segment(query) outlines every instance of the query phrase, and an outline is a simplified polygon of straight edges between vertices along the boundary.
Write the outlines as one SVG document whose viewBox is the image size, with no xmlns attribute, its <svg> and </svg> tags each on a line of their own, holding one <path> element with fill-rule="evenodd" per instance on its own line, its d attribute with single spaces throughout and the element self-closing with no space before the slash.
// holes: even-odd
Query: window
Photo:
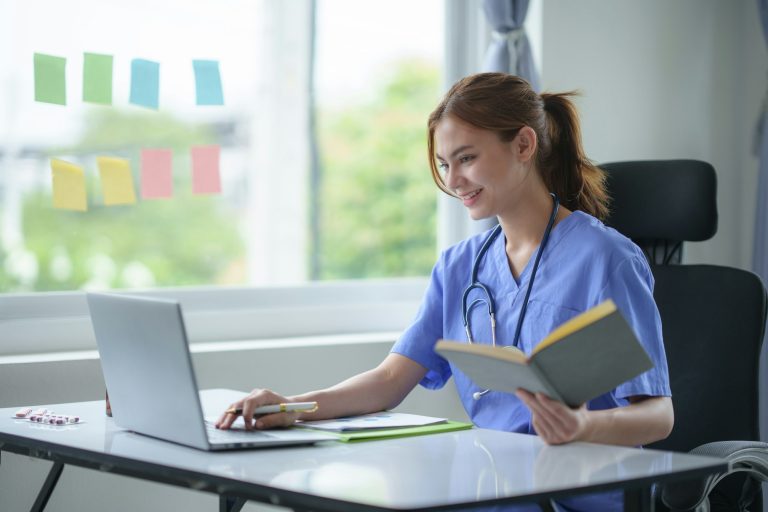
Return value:
<svg viewBox="0 0 768 512">
<path fill-rule="evenodd" d="M 70 291 L 84 289 L 162 289 L 170 287 L 302 284 L 309 281 L 427 275 L 434 261 L 436 196 L 425 162 L 425 119 L 440 93 L 443 68 L 443 2 L 396 0 L 376 9 L 362 1 L 340 0 L 297 1 L 261 0 L 134 2 L 125 5 L 105 2 L 37 0 L 0 5 L 1 54 L 6 65 L 0 72 L 0 242 L 0 287 L 6 292 Z M 51 158 L 59 158 L 84 168 L 88 201 L 87 212 L 61 210 L 52 206 Z M 140 194 L 141 151 L 148 148 L 169 148 L 173 155 L 173 197 L 166 199 L 143 199 Z M 128 159 L 138 197 L 136 204 L 105 206 L 96 160 L 100 155 Z M 66 106 L 34 102 L 33 53 L 66 57 Z M 84 52 L 113 55 L 113 104 L 97 105 L 81 101 Z M 189 151 L 203 144 L 220 146 L 221 194 L 193 194 Z M 132 60 L 140 57 L 160 63 L 159 109 L 153 110 L 128 103 Z M 196 106 L 192 59 L 219 60 L 224 94 L 224 106 Z M 315 125 L 317 138 L 310 137 L 309 125 Z"/>
<path fill-rule="evenodd" d="M 87 308 L 81 290 L 112 288 L 181 300 L 191 342 L 402 330 L 418 307 L 437 245 L 461 238 L 466 220 L 461 208 L 447 208 L 431 182 L 426 164 L 425 120 L 447 82 L 476 69 L 484 38 L 480 0 L 395 0 L 376 10 L 349 0 L 243 0 L 153 3 L 143 0 L 127 4 L 33 0 L 0 3 L 0 174 L 0 288 L 0 356 L 95 348 Z M 173 197 L 169 200 L 143 200 L 129 206 L 104 206 L 95 157 L 105 155 L 129 160 L 136 189 L 140 186 L 139 154 L 146 147 L 169 148 L 173 154 Z M 85 169 L 89 211 L 84 213 L 52 209 L 51 157 L 72 161 Z M 33 57 L 35 52 L 66 57 L 67 106 L 34 102 Z M 83 52 L 114 55 L 112 106 L 94 105 L 81 101 Z M 221 146 L 221 195 L 196 195 L 191 192 L 190 147 L 209 144 Z M 129 104 L 130 64 L 136 57 L 160 62 L 159 110 Z M 196 106 L 192 59 L 219 60 L 224 94 L 224 106 Z M 435 242 L 435 209 L 441 221 L 439 242 Z M 317 127 L 315 139 L 308 137 L 312 123 Z"/>
</svg>

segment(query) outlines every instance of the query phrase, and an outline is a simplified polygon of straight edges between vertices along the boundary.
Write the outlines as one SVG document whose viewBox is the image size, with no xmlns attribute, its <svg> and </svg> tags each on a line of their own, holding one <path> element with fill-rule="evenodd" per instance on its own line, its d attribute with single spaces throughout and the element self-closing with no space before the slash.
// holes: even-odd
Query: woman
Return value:
<svg viewBox="0 0 768 512">
<path fill-rule="evenodd" d="M 439 389 L 453 376 L 464 407 L 478 427 L 537 434 L 548 444 L 582 441 L 635 446 L 666 438 L 672 428 L 673 416 L 660 320 L 652 295 L 653 279 L 642 251 L 628 239 L 599 222 L 608 209 L 603 172 L 588 161 L 582 150 L 577 113 L 567 94 L 537 94 L 524 79 L 500 73 L 485 73 L 466 77 L 454 85 L 428 119 L 428 158 L 437 187 L 462 201 L 473 219 L 496 217 L 500 226 L 447 249 L 436 263 L 426 295 L 417 316 L 379 366 L 327 389 L 287 398 L 266 390 L 256 390 L 237 404 L 246 419 L 256 406 L 287 401 L 318 401 L 320 410 L 314 414 L 285 413 L 269 415 L 247 423 L 247 428 L 266 428 L 288 425 L 299 419 L 319 419 L 367 413 L 396 407 L 417 384 Z M 654 368 L 580 407 L 574 409 L 544 396 L 520 390 L 515 395 L 482 390 L 432 350 L 437 339 L 442 338 L 511 345 L 529 353 L 553 328 L 610 297 L 633 328 L 654 363 Z M 616 493 L 582 499 L 584 510 L 620 509 L 620 495 Z M 476 265 L 477 279 L 489 293 L 476 286 L 462 299 Z M 492 329 L 486 302 L 494 301 L 497 325 Z M 228 429 L 236 417 L 224 414 L 217 425 Z"/>
</svg>

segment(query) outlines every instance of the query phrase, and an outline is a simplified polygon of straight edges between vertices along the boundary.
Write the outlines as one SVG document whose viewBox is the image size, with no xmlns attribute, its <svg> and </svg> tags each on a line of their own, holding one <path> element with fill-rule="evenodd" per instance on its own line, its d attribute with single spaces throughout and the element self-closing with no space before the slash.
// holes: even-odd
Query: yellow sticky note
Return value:
<svg viewBox="0 0 768 512">
<path fill-rule="evenodd" d="M 110 157 L 97 157 L 97 163 L 99 171 L 104 202 L 105 205 L 115 205 L 132 204 L 136 203 L 136 196 L 130 166 L 130 162 L 126 159 Z"/>
<path fill-rule="evenodd" d="M 85 179 L 85 174 L 83 168 L 74 164 L 62 160 L 52 159 L 51 162 L 53 189 L 53 204 L 54 208 L 80 211 L 87 211 L 87 201 Z"/>
</svg>

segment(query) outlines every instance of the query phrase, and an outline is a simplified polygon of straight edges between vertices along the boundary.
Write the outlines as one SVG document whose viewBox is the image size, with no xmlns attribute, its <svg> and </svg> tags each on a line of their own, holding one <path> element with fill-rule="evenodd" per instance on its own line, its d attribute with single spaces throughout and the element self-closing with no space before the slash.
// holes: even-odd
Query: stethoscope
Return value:
<svg viewBox="0 0 768 512">
<path fill-rule="evenodd" d="M 471 280 L 469 286 L 464 290 L 462 298 L 462 312 L 465 331 L 469 343 L 474 343 L 471 333 L 469 313 L 477 305 L 486 304 L 490 318 L 492 341 L 492 345 L 496 347 L 496 330 L 495 309 L 492 296 L 487 287 L 478 280 L 477 276 L 480 263 L 494 241 L 502 231 L 501 225 L 497 225 L 488 236 L 482 245 L 474 261 L 471 273 Z M 529 299 L 541 257 L 545 249 L 559 209 L 559 200 L 556 194 L 550 193 L 553 200 L 553 208 L 538 251 L 536 257 L 529 281 L 526 293 L 518 320 L 513 341 L 513 346 L 517 347 Z M 485 297 L 476 299 L 467 306 L 467 302 L 470 292 L 475 289 L 479 290 Z M 490 390 L 487 389 L 473 393 L 473 399 L 478 400 Z"/>
</svg>

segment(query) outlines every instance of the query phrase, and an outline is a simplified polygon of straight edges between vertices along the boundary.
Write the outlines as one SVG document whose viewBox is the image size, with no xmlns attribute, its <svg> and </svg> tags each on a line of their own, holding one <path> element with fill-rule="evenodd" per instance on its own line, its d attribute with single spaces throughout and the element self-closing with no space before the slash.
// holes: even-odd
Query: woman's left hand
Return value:
<svg viewBox="0 0 768 512">
<path fill-rule="evenodd" d="M 541 393 L 534 394 L 520 388 L 515 394 L 520 400 L 524 402 L 531 412 L 533 426 L 538 435 L 548 444 L 553 445 L 567 443 L 573 441 L 584 440 L 588 431 L 589 423 L 589 412 L 584 404 L 577 408 L 572 408 Z"/>
</svg>

